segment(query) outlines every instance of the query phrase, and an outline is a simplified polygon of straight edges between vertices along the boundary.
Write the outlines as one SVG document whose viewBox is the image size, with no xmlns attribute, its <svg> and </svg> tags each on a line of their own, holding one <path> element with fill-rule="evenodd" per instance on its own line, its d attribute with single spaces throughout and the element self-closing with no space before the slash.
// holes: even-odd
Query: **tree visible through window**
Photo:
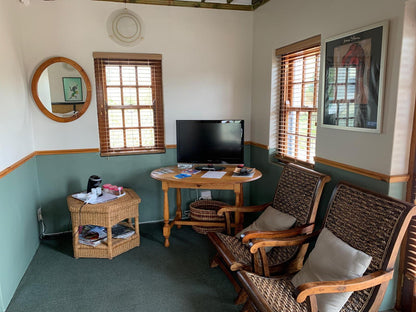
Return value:
<svg viewBox="0 0 416 312">
<path fill-rule="evenodd" d="M 277 157 L 281 159 L 290 160 L 296 160 L 308 163 L 314 163 L 316 140 L 316 132 L 319 80 L 320 54 L 320 36 L 312 38 L 314 42 L 319 42 L 311 47 L 311 40 L 307 41 L 308 48 L 301 49 L 299 44 L 295 44 L 293 48 L 297 50 L 292 52 L 290 46 L 281 49 L 285 51 L 291 51 L 287 53 L 279 53 L 280 48 L 276 52 L 280 61 L 280 78 L 279 82 L 280 95 L 278 136 Z"/>
<path fill-rule="evenodd" d="M 164 137 L 161 55 L 94 53 L 95 70 L 97 89 L 97 101 L 100 139 L 101 155 L 111 155 L 165 152 Z"/>
</svg>

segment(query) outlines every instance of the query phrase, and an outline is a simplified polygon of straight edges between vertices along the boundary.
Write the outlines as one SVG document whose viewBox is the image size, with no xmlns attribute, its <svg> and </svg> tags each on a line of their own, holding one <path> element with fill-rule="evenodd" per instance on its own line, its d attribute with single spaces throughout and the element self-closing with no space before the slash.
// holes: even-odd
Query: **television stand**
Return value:
<svg viewBox="0 0 416 312">
<path fill-rule="evenodd" d="M 175 176 L 181 173 L 181 169 L 174 167 L 160 168 L 150 172 L 153 179 L 161 181 L 161 186 L 163 193 L 163 216 L 164 220 L 163 235 L 165 239 L 164 246 L 168 248 L 170 244 L 169 239 L 172 229 L 175 225 L 179 228 L 184 225 L 190 225 L 218 227 L 225 227 L 225 222 L 200 221 L 196 220 L 186 220 L 182 219 L 182 200 L 181 189 L 197 189 L 220 190 L 229 190 L 234 192 L 235 196 L 235 206 L 239 207 L 243 206 L 243 184 L 259 179 L 262 175 L 260 170 L 256 169 L 251 177 L 249 176 L 233 177 L 234 166 L 229 165 L 225 169 L 226 174 L 219 178 L 203 178 L 204 173 L 200 172 L 182 179 L 177 179 Z M 167 197 L 171 189 L 176 189 L 176 211 L 174 220 L 170 220 L 172 208 L 168 205 L 173 202 Z M 231 227 L 235 229 L 238 233 L 243 226 L 238 209 Z M 161 174 L 161 169 L 166 170 L 167 168 L 172 171 Z"/>
<path fill-rule="evenodd" d="M 201 165 L 203 166 L 199 166 L 195 167 L 196 170 L 207 171 L 220 171 L 225 169 L 225 167 L 221 166 L 205 165 Z"/>
</svg>

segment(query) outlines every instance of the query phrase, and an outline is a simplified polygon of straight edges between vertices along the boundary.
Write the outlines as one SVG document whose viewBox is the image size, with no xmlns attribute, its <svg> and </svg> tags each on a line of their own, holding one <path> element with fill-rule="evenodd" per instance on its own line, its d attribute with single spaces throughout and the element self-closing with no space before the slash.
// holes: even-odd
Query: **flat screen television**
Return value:
<svg viewBox="0 0 416 312">
<path fill-rule="evenodd" d="M 213 166 L 215 164 L 244 164 L 244 120 L 176 120 L 176 126 L 177 148 L 177 163 L 185 163 L 202 164 L 198 169 L 217 170 L 221 170 L 221 167 Z"/>
</svg>

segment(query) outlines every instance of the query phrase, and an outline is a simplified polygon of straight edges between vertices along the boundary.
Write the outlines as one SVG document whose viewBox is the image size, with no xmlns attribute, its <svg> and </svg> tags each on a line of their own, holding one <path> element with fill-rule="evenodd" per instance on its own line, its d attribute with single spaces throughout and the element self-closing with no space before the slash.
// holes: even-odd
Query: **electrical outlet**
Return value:
<svg viewBox="0 0 416 312">
<path fill-rule="evenodd" d="M 42 221 L 43 220 L 41 208 L 38 208 L 37 213 L 37 217 L 38 221 Z"/>
<path fill-rule="evenodd" d="M 201 191 L 201 198 L 204 199 L 208 199 L 208 200 L 212 199 L 211 192 L 210 190 L 204 190 L 206 191 Z"/>
</svg>

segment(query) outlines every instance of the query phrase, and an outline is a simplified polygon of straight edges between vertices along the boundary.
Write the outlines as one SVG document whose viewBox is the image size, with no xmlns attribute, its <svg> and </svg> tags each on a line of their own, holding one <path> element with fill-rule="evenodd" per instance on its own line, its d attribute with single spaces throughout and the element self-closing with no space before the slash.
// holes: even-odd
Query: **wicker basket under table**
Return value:
<svg viewBox="0 0 416 312">
<path fill-rule="evenodd" d="M 217 213 L 219 209 L 226 206 L 231 206 L 228 204 L 220 201 L 210 200 L 199 200 L 190 204 L 190 214 L 191 220 L 198 221 L 225 222 L 224 216 L 218 216 Z M 193 225 L 192 228 L 197 232 L 201 234 L 206 234 L 209 232 L 224 232 L 224 226 L 217 227 L 211 226 L 201 226 Z"/>
<path fill-rule="evenodd" d="M 74 257 L 78 259 L 79 257 L 92 258 L 106 258 L 111 259 L 116 256 L 133 248 L 140 245 L 139 220 L 139 210 L 138 206 L 141 200 L 139 196 L 131 189 L 125 189 L 126 194 L 118 199 L 99 204 L 87 204 L 80 209 L 83 204 L 83 202 L 74 198 L 70 195 L 67 198 L 67 203 L 71 214 L 73 233 L 73 243 Z M 80 225 L 88 225 L 88 224 L 100 226 L 107 228 L 107 242 L 104 242 L 94 247 L 85 245 L 79 243 L 78 230 Z M 130 227 L 134 228 L 135 234 L 126 239 L 113 239 L 111 233 L 112 226 L 127 218 Z"/>
</svg>

